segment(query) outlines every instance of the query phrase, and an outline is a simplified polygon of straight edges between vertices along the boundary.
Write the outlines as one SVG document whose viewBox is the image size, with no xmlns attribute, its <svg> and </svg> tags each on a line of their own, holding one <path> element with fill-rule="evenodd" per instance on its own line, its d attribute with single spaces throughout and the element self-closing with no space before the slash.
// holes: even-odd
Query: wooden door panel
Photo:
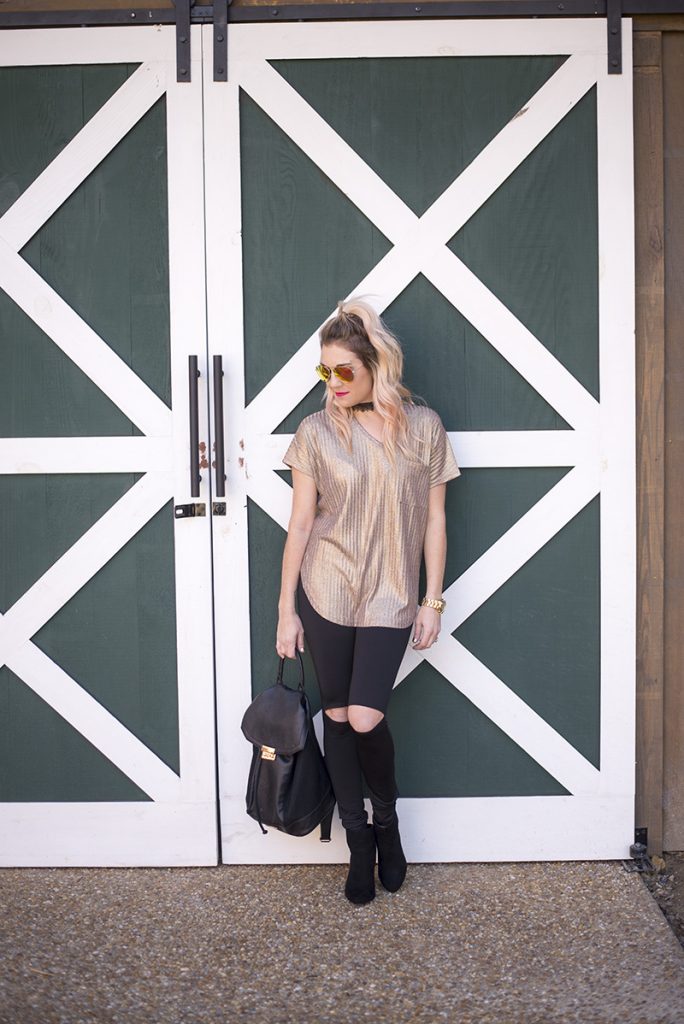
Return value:
<svg viewBox="0 0 684 1024">
<path fill-rule="evenodd" d="M 272 833 L 266 841 L 245 820 L 241 788 L 249 753 L 237 729 L 242 711 L 273 665 L 279 565 L 290 506 L 289 477 L 279 460 L 302 417 L 322 405 L 314 373 L 318 328 L 346 294 L 367 294 L 398 332 L 406 353 L 406 380 L 442 416 L 464 474 L 447 495 L 449 548 L 443 642 L 431 652 L 406 651 L 388 713 L 395 731 L 405 838 L 413 860 L 491 860 L 626 856 L 633 834 L 634 531 L 633 392 L 631 85 L 629 75 L 607 76 L 604 36 L 589 19 L 557 24 L 517 20 L 484 26 L 476 22 L 373 25 L 234 26 L 228 92 L 205 75 L 209 168 L 207 204 L 214 211 L 208 232 L 210 347 L 231 361 L 233 505 L 215 575 L 228 563 L 235 573 L 218 586 L 217 603 L 237 629 L 230 649 L 217 636 L 221 815 L 225 860 L 344 860 L 339 828 L 329 848 Z M 223 212 L 213 204 L 221 190 L 232 198 Z M 629 20 L 623 32 L 629 67 Z"/>
<path fill-rule="evenodd" d="M 200 438 L 208 445 L 204 308 L 191 300 L 204 285 L 203 197 L 199 188 L 181 201 L 189 177 L 202 181 L 200 34 L 195 30 L 197 80 L 183 91 L 175 83 L 175 32 L 151 27 L 132 32 L 110 29 L 16 32 L 0 39 L 0 104 L 4 136 L 0 234 L 0 485 L 5 509 L 0 534 L 3 571 L 0 629 L 0 692 L 3 706 L 0 787 L 0 862 L 11 865 L 216 863 L 216 836 L 213 744 L 206 741 L 214 731 L 209 521 L 175 519 L 174 504 L 189 501 L 188 354 L 201 357 Z M 206 501 L 210 490 L 205 472 L 200 496 Z"/>
</svg>

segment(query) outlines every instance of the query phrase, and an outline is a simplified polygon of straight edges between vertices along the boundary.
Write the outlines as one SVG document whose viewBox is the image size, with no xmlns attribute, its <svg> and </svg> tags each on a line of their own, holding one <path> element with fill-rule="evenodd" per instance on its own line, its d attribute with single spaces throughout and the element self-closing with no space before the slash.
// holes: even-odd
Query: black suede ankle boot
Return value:
<svg viewBox="0 0 684 1024">
<path fill-rule="evenodd" d="M 345 895 L 349 901 L 355 904 L 363 904 L 371 901 L 375 896 L 375 881 L 374 877 L 376 849 L 374 828 L 368 823 L 363 828 L 353 829 L 346 829 L 346 836 L 351 855 L 349 871 L 345 886 Z"/>
<path fill-rule="evenodd" d="M 398 818 L 395 812 L 391 822 L 387 825 L 378 825 L 374 818 L 373 826 L 378 853 L 378 874 L 383 887 L 390 892 L 396 892 L 402 885 L 406 875 L 407 867 L 406 859 L 402 848 L 398 825 Z"/>
</svg>

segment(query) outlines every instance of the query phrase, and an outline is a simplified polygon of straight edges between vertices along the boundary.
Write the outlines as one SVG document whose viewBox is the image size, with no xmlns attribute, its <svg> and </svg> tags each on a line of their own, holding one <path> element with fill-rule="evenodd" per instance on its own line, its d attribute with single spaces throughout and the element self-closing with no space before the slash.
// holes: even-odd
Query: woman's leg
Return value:
<svg viewBox="0 0 684 1024">
<path fill-rule="evenodd" d="M 396 801 L 398 794 L 395 775 L 395 750 L 392 735 L 385 716 L 371 730 L 356 729 L 356 742 L 361 769 L 368 785 L 373 811 L 373 823 L 385 826 L 393 820 L 396 810 Z"/>
<path fill-rule="evenodd" d="M 355 731 L 360 763 L 369 788 L 373 807 L 373 825 L 378 855 L 378 874 L 383 885 L 389 892 L 397 892 L 406 877 L 407 864 L 401 843 L 396 806 L 397 789 L 395 775 L 394 743 L 384 714 L 407 645 L 412 626 L 405 629 L 359 628 L 357 632 L 348 713 L 349 720 Z"/>
<path fill-rule="evenodd" d="M 320 616 L 310 604 L 300 579 L 297 590 L 298 609 L 316 674 L 324 713 L 324 752 L 338 807 L 341 821 L 345 829 L 363 828 L 367 823 L 368 817 L 364 804 L 361 771 L 355 733 L 348 721 L 347 710 L 349 686 L 353 668 L 355 628 L 333 623 Z"/>
<path fill-rule="evenodd" d="M 357 627 L 349 700 L 348 718 L 355 732 L 360 764 L 370 791 L 375 821 L 380 824 L 387 824 L 393 818 L 397 793 L 395 777 L 395 753 L 393 740 L 385 715 L 396 677 L 407 646 L 412 626 L 402 628 L 376 627 Z"/>
<path fill-rule="evenodd" d="M 314 611 L 299 580 L 297 592 L 299 613 L 314 664 L 324 709 L 324 741 L 325 757 L 351 856 L 344 890 L 347 899 L 356 904 L 366 904 L 375 897 L 375 870 L 376 848 L 375 830 L 368 822 L 363 796 L 362 779 L 355 734 L 347 718 L 348 694 L 353 662 L 356 629 L 329 622 Z"/>
<path fill-rule="evenodd" d="M 357 747 L 356 736 L 348 720 L 334 719 L 330 713 L 324 712 L 324 749 L 326 762 L 333 786 L 342 824 L 345 829 L 363 828 L 368 823 L 368 815 L 364 804 L 361 769 Z"/>
</svg>

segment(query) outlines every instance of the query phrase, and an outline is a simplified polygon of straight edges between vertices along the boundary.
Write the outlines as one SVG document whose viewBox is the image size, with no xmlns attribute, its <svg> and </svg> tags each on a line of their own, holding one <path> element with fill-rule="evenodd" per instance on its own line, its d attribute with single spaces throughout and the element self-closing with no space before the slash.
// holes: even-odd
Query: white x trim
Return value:
<svg viewBox="0 0 684 1024">
<path fill-rule="evenodd" d="M 241 87 L 394 245 L 351 293 L 373 295 L 379 313 L 422 272 L 444 295 L 574 429 L 576 451 L 568 452 L 568 430 L 543 432 L 547 465 L 576 463 L 576 467 L 516 523 L 445 591 L 449 609 L 443 621 L 442 636 L 447 637 L 592 499 L 600 489 L 597 454 L 598 403 L 577 380 L 446 245 L 453 236 L 597 81 L 595 57 L 577 54 L 568 59 L 419 218 L 377 174 L 267 62 L 246 62 L 235 70 Z M 571 793 L 597 792 L 601 773 L 564 738 L 476 658 L 453 639 L 428 652 L 407 651 L 398 675 L 397 686 L 424 657 Z M 318 356 L 317 331 L 308 339 L 247 407 L 248 424 L 264 445 L 264 426 L 274 429 L 310 389 L 308 372 Z M 247 484 L 249 496 L 287 529 L 290 490 L 272 471 L 273 461 L 252 451 Z M 517 465 L 531 464 L 527 452 L 538 439 L 525 430 L 497 433 L 518 450 Z M 279 454 L 284 453 L 283 435 L 276 435 Z M 480 464 L 462 457 L 461 465 Z M 455 434 L 454 448 L 462 449 Z"/>
<path fill-rule="evenodd" d="M 210 847 L 215 828 L 212 793 L 214 768 L 211 756 L 207 758 L 206 731 L 213 728 L 211 660 L 204 653 L 189 664 L 210 625 L 210 602 L 204 597 L 187 615 L 177 653 L 179 678 L 193 681 L 193 693 L 179 690 L 181 780 L 154 752 L 34 643 L 33 636 L 186 485 L 187 436 L 175 429 L 171 409 L 19 254 L 21 249 L 162 96 L 166 96 L 170 218 L 169 229 L 172 329 L 183 337 L 172 339 L 172 377 L 187 381 L 187 348 L 203 353 L 204 320 L 187 304 L 180 314 L 173 306 L 185 303 L 185 287 L 196 293 L 197 274 L 203 286 L 203 238 L 200 230 L 188 243 L 187 227 L 174 204 L 190 177 L 201 177 L 201 47 L 199 30 L 193 30 L 195 84 L 178 91 L 175 82 L 175 39 L 173 29 L 148 28 L 136 31 L 106 30 L 6 33 L 0 42 L 0 64 L 106 63 L 142 59 L 141 66 L 122 84 L 0 218 L 0 287 L 146 436 L 11 438 L 0 439 L 0 473 L 145 473 L 0 618 L 0 660 L 143 791 L 159 803 L 179 806 L 154 812 L 160 838 L 151 842 L 138 832 L 147 849 L 132 855 L 135 839 L 121 835 L 121 843 L 138 862 L 170 862 L 185 856 L 206 858 L 207 822 Z M 197 596 L 197 578 L 210 574 L 209 566 L 196 572 L 176 541 L 176 584 Z M 164 834 L 179 828 L 182 800 L 198 831 L 175 850 L 161 850 Z M 199 190 L 187 206 L 187 217 L 198 224 L 204 198 Z M 181 389 L 176 414 L 186 426 L 185 389 Z M 149 807 L 143 804 L 133 814 L 140 827 Z M 96 845 L 94 841 L 74 854 L 88 859 Z M 114 844 L 96 863 L 120 856 Z M 181 247 L 193 269 L 178 266 Z M 45 858 L 62 856 L 59 841 Z M 73 849 L 67 829 L 63 849 Z M 9 839 L 21 845 L 21 829 Z M 208 792 L 209 807 L 199 809 Z M 209 536 L 205 522 L 202 547 Z"/>
<path fill-rule="evenodd" d="M 568 423 L 586 432 L 596 427 L 597 402 L 549 351 L 445 245 L 454 235 L 596 82 L 596 60 L 582 56 L 569 58 L 524 106 L 525 114 L 510 121 L 421 217 L 416 216 L 360 157 L 270 65 L 249 63 L 236 69 L 241 86 L 328 177 L 393 244 L 393 248 L 355 287 L 351 293 L 373 295 L 380 312 L 422 272 Z M 274 429 L 292 409 L 292 386 L 296 380 L 297 402 L 306 395 L 311 361 L 317 357 L 318 341 L 316 331 L 249 404 L 249 423 Z"/>
<path fill-rule="evenodd" d="M 160 97 L 164 94 L 166 82 L 164 66 L 159 63 L 146 63 L 136 70 L 116 92 L 91 118 L 0 218 L 0 235 L 17 253 Z"/>
</svg>

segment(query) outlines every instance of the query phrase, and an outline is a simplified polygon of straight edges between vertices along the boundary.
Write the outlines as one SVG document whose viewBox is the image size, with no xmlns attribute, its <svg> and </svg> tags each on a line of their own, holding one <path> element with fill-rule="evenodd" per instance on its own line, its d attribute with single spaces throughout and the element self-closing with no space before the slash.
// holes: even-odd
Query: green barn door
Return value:
<svg viewBox="0 0 684 1024">
<path fill-rule="evenodd" d="M 343 860 L 347 854 L 338 820 L 331 845 L 260 831 L 244 813 L 244 785 L 250 752 L 238 726 L 251 695 L 273 682 L 280 565 L 290 506 L 290 474 L 280 459 L 302 417 L 321 408 L 322 385 L 316 382 L 317 331 L 341 297 L 365 293 L 398 332 L 406 353 L 406 380 L 442 417 L 464 474 L 447 488 L 448 550 L 442 640 L 432 651 L 406 653 L 388 712 L 397 748 L 402 823 L 408 857 L 416 861 L 619 858 L 633 839 L 634 645 L 634 499 L 631 28 L 623 19 L 623 75 L 607 75 L 605 24 L 584 19 L 230 27 L 229 85 L 211 80 L 211 27 L 204 34 L 209 344 L 224 359 L 228 465 L 227 517 L 215 533 L 216 641 L 222 859 L 233 862 Z M 318 709 L 312 665 L 307 657 L 309 691 Z"/>
<path fill-rule="evenodd" d="M 188 354 L 200 355 L 199 438 L 207 445 L 205 306 L 193 297 L 204 292 L 200 34 L 196 29 L 193 83 L 176 85 L 174 29 L 145 28 L 7 31 L 0 34 L 0 710 L 0 863 L 12 865 L 90 865 L 212 864 L 217 862 L 209 519 L 175 519 L 174 503 L 190 503 Z M 208 500 L 205 472 L 198 501 Z"/>
</svg>

